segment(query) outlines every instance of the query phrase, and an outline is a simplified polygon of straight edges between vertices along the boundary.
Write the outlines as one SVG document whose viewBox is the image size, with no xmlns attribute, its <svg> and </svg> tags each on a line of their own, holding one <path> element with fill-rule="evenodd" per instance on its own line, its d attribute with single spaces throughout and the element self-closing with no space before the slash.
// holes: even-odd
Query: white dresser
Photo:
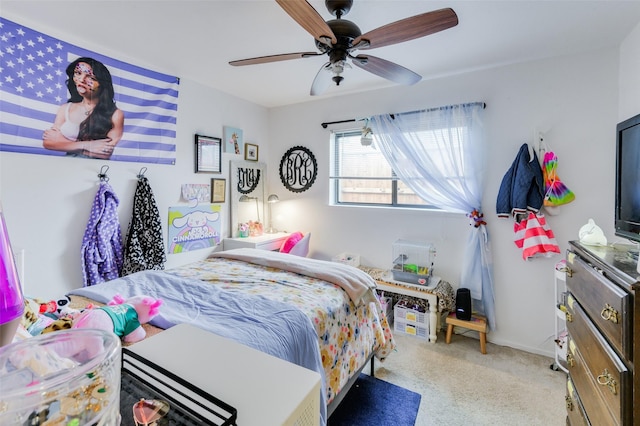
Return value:
<svg viewBox="0 0 640 426">
<path fill-rule="evenodd" d="M 321 379 L 318 373 L 272 356 L 188 324 L 180 324 L 127 348 L 153 362 L 237 409 L 237 424 L 243 426 L 284 425 L 317 426 L 320 422 L 320 399 Z"/>
</svg>

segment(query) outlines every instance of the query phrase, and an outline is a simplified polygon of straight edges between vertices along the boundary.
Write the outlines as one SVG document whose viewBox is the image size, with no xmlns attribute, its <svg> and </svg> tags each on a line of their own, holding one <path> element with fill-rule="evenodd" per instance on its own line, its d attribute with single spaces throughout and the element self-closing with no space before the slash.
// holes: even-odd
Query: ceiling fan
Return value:
<svg viewBox="0 0 640 426">
<path fill-rule="evenodd" d="M 364 50 L 382 47 L 407 41 L 435 33 L 458 25 L 457 14 L 449 7 L 409 17 L 380 27 L 363 34 L 355 23 L 342 18 L 351 8 L 354 0 L 325 0 L 325 4 L 330 13 L 337 18 L 325 22 L 319 13 L 305 0 L 276 0 L 279 5 L 301 26 L 315 38 L 315 43 L 319 52 L 305 52 L 271 55 L 232 61 L 228 64 L 235 66 L 241 66 L 328 55 L 329 61 L 322 66 L 312 83 L 310 94 L 313 96 L 323 94 L 332 80 L 338 86 L 344 78 L 342 74 L 345 69 L 351 68 L 349 62 L 364 70 L 399 84 L 410 85 L 417 83 L 422 77 L 414 72 L 395 63 L 370 55 L 352 55 L 355 50 Z"/>
</svg>

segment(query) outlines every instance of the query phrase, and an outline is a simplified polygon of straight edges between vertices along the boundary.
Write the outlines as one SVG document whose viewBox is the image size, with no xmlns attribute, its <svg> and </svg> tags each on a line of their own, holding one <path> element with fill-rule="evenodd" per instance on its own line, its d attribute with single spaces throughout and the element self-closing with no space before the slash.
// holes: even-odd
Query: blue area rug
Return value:
<svg viewBox="0 0 640 426">
<path fill-rule="evenodd" d="M 381 426 L 385 425 L 404 426 L 414 426 L 416 421 L 421 395 L 406 389 L 365 374 L 360 374 L 359 378 L 329 419 L 328 426 Z"/>
</svg>

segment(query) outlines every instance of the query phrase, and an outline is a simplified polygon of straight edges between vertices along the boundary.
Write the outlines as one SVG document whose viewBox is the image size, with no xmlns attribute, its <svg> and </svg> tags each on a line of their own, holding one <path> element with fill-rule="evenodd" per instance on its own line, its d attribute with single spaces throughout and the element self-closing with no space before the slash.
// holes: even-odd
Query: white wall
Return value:
<svg viewBox="0 0 640 426">
<path fill-rule="evenodd" d="M 619 100 L 618 121 L 623 121 L 640 113 L 640 24 L 638 24 L 632 32 L 627 37 L 620 46 Z"/>
<path fill-rule="evenodd" d="M 392 244 L 398 237 L 433 242 L 437 249 L 435 272 L 458 288 L 461 255 L 469 226 L 465 215 L 329 206 L 329 130 L 321 127 L 320 122 L 341 120 L 381 113 L 401 112 L 473 101 L 486 101 L 485 121 L 488 149 L 483 208 L 492 242 L 494 262 L 497 329 L 488 335 L 490 341 L 539 353 L 553 354 L 554 302 L 553 270 L 556 262 L 563 258 L 569 240 L 577 239 L 579 229 L 591 217 L 603 228 L 609 239 L 613 239 L 613 189 L 615 126 L 617 119 L 618 56 L 616 49 L 504 67 L 424 82 L 412 87 L 400 87 L 270 110 L 270 130 L 269 173 L 271 190 L 288 202 L 274 205 L 275 226 L 292 230 L 312 231 L 311 256 L 328 259 L 343 251 L 359 253 L 363 264 L 386 268 L 390 266 Z M 513 225 L 510 219 L 496 219 L 495 202 L 500 183 L 522 143 L 532 141 L 535 130 L 544 131 L 549 145 L 559 156 L 559 177 L 576 193 L 576 201 L 561 208 L 559 216 L 547 217 L 563 253 L 552 259 L 538 259 L 525 262 L 513 242 Z M 298 196 L 284 189 L 275 172 L 283 152 L 295 145 L 304 145 L 314 152 L 320 168 L 318 179 L 311 189 Z"/>
<path fill-rule="evenodd" d="M 167 238 L 166 224 L 169 206 L 181 205 L 181 184 L 192 183 L 208 184 L 213 177 L 227 178 L 227 192 L 229 187 L 228 172 L 230 159 L 241 159 L 239 155 L 223 154 L 223 174 L 194 174 L 194 133 L 222 137 L 223 125 L 243 128 L 245 139 L 260 144 L 267 141 L 262 137 L 267 133 L 267 112 L 264 108 L 183 79 L 180 84 L 177 126 L 177 158 L 175 166 L 45 156 L 0 152 L 0 195 L 14 251 L 19 260 L 24 249 L 24 269 L 23 286 L 26 294 L 46 299 L 60 297 L 70 290 L 82 286 L 80 251 L 82 239 L 93 200 L 97 191 L 98 173 L 104 164 L 108 165 L 109 182 L 120 200 L 119 215 L 123 238 L 126 234 L 132 210 L 133 196 L 141 167 L 147 167 L 146 175 L 154 193 L 163 223 L 165 242 Z M 204 258 L 211 250 L 198 251 L 168 255 L 167 268 Z M 229 202 L 222 205 L 223 236 L 228 235 Z"/>
</svg>

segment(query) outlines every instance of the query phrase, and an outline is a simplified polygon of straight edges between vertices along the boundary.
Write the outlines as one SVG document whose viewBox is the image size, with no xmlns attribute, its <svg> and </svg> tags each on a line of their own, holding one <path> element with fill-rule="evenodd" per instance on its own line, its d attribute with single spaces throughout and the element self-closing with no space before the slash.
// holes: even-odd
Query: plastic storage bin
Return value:
<svg viewBox="0 0 640 426">
<path fill-rule="evenodd" d="M 391 272 L 394 280 L 416 284 L 425 285 L 429 285 L 429 280 L 433 272 L 433 268 L 436 250 L 433 244 L 399 239 L 394 242 L 392 247 L 393 257 Z"/>
<path fill-rule="evenodd" d="M 426 312 L 422 312 L 403 306 L 399 303 L 396 303 L 394 310 L 394 331 L 403 334 L 414 336 L 425 340 L 429 340 L 429 316 Z"/>
<path fill-rule="evenodd" d="M 121 341 L 114 333 L 100 330 L 77 329 L 44 334 L 0 348 L 0 380 L 2 390 L 0 416 L 0 425 L 52 424 L 59 425 L 120 425 Z"/>
</svg>

